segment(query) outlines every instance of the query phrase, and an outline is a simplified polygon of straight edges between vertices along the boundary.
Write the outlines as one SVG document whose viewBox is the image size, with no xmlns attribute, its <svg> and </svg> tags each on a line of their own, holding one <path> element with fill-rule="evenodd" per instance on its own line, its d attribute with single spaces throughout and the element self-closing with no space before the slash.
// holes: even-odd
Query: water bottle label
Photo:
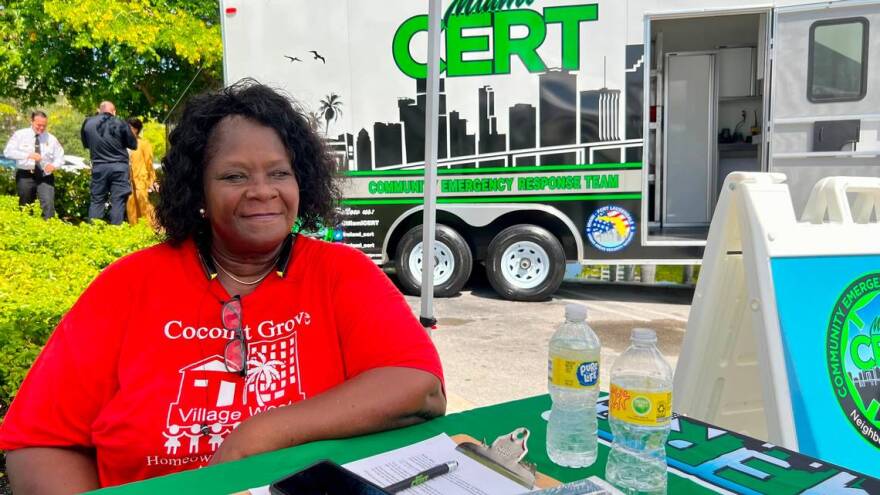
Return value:
<svg viewBox="0 0 880 495">
<path fill-rule="evenodd" d="M 584 362 L 568 360 L 560 357 L 554 357 L 549 360 L 549 380 L 554 386 L 578 389 L 591 388 L 596 388 L 598 384 L 599 374 L 599 361 L 593 361 Z"/>
<path fill-rule="evenodd" d="M 647 426 L 665 426 L 671 421 L 672 391 L 654 392 L 631 390 L 613 384 L 611 385 L 609 406 L 611 418 L 633 424 Z"/>
</svg>

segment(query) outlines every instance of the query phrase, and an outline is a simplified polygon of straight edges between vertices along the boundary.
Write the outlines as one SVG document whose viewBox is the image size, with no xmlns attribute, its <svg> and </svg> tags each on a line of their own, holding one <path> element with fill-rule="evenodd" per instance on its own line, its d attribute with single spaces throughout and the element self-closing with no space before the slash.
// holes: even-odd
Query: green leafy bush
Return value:
<svg viewBox="0 0 880 495">
<path fill-rule="evenodd" d="M 9 405 L 33 361 L 62 316 L 73 304 L 86 287 L 104 267 L 123 255 L 159 242 L 157 235 L 144 223 L 132 227 L 127 225 L 111 226 L 102 222 L 75 225 L 56 219 L 43 221 L 32 206 L 22 211 L 17 207 L 17 197 L 0 196 L 0 405 Z"/>
<path fill-rule="evenodd" d="M 87 219 L 91 195 L 90 191 L 91 171 L 87 169 L 75 173 L 56 171 L 55 186 L 55 203 L 56 215 L 62 220 L 73 223 L 79 223 Z"/>
<path fill-rule="evenodd" d="M 56 216 L 62 220 L 76 224 L 83 222 L 87 219 L 90 200 L 90 183 L 91 179 L 90 170 L 86 169 L 75 173 L 59 170 L 54 172 L 55 178 L 55 202 Z M 9 169 L 1 169 L 0 174 L 0 195 L 9 195 L 13 196 L 17 195 L 14 176 L 16 171 Z"/>
<path fill-rule="evenodd" d="M 3 168 L 5 169 L 0 169 L 0 195 L 9 195 L 14 196 L 17 194 L 14 175 L 15 175 L 14 170 Z"/>
</svg>

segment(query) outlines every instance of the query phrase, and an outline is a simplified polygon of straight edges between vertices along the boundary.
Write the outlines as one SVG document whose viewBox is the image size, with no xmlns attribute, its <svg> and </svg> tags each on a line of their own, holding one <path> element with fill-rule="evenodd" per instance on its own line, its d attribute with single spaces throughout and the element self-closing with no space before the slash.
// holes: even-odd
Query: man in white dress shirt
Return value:
<svg viewBox="0 0 880 495">
<path fill-rule="evenodd" d="M 16 131 L 11 137 L 4 150 L 4 156 L 16 160 L 16 183 L 19 200 L 19 205 L 23 206 L 31 203 L 37 198 L 39 199 L 43 218 L 47 219 L 55 215 L 54 202 L 54 177 L 53 173 L 64 161 L 64 152 L 62 146 L 56 138 L 46 131 L 48 116 L 43 111 L 34 111 L 31 115 L 31 127 Z"/>
</svg>

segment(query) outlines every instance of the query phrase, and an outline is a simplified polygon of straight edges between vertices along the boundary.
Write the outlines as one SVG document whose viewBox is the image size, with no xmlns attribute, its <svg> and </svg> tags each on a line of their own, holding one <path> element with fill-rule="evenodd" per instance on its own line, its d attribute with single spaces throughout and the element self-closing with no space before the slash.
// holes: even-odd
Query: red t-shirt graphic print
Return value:
<svg viewBox="0 0 880 495">
<path fill-rule="evenodd" d="M 286 405 L 307 398 L 300 385 L 297 332 L 293 331 L 268 340 L 249 339 L 246 378 L 228 372 L 222 355 L 214 355 L 184 367 L 180 371 L 180 387 L 176 400 L 169 405 L 165 433 L 165 455 L 176 456 L 184 441 L 188 441 L 188 454 L 196 454 L 205 450 L 199 446 L 206 442 L 211 453 L 215 452 L 226 435 L 238 426 L 242 419 L 252 416 L 268 408 Z M 310 315 L 303 312 L 291 319 L 283 329 L 312 323 Z M 161 462 L 157 456 L 153 462 Z"/>
</svg>

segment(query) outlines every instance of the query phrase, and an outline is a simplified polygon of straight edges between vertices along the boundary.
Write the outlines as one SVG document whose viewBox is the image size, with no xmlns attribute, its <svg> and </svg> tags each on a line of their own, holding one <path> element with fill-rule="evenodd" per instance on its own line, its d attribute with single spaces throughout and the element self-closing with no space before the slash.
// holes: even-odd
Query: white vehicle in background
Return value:
<svg viewBox="0 0 880 495">
<path fill-rule="evenodd" d="M 77 173 L 80 171 L 91 168 L 89 164 L 87 164 L 85 158 L 73 155 L 64 155 L 64 163 L 60 166 L 61 170 L 69 172 Z"/>
<path fill-rule="evenodd" d="M 530 301 L 545 298 L 559 288 L 566 261 L 590 264 L 695 264 L 701 261 L 709 225 L 724 177 L 732 171 L 784 171 L 797 207 L 802 208 L 813 185 L 823 176 L 880 176 L 880 2 L 851 0 L 817 3 L 789 0 L 745 7 L 736 0 L 511 0 L 495 2 L 446 1 L 440 89 L 435 293 L 440 296 L 456 294 L 476 264 L 484 264 L 493 287 L 505 298 Z M 247 76 L 286 90 L 319 117 L 341 171 L 348 175 L 343 221 L 333 237 L 363 250 L 381 265 L 395 267 L 405 291 L 418 293 L 422 258 L 421 236 L 426 90 L 427 3 L 404 0 L 221 0 L 225 82 L 229 84 Z"/>
</svg>

